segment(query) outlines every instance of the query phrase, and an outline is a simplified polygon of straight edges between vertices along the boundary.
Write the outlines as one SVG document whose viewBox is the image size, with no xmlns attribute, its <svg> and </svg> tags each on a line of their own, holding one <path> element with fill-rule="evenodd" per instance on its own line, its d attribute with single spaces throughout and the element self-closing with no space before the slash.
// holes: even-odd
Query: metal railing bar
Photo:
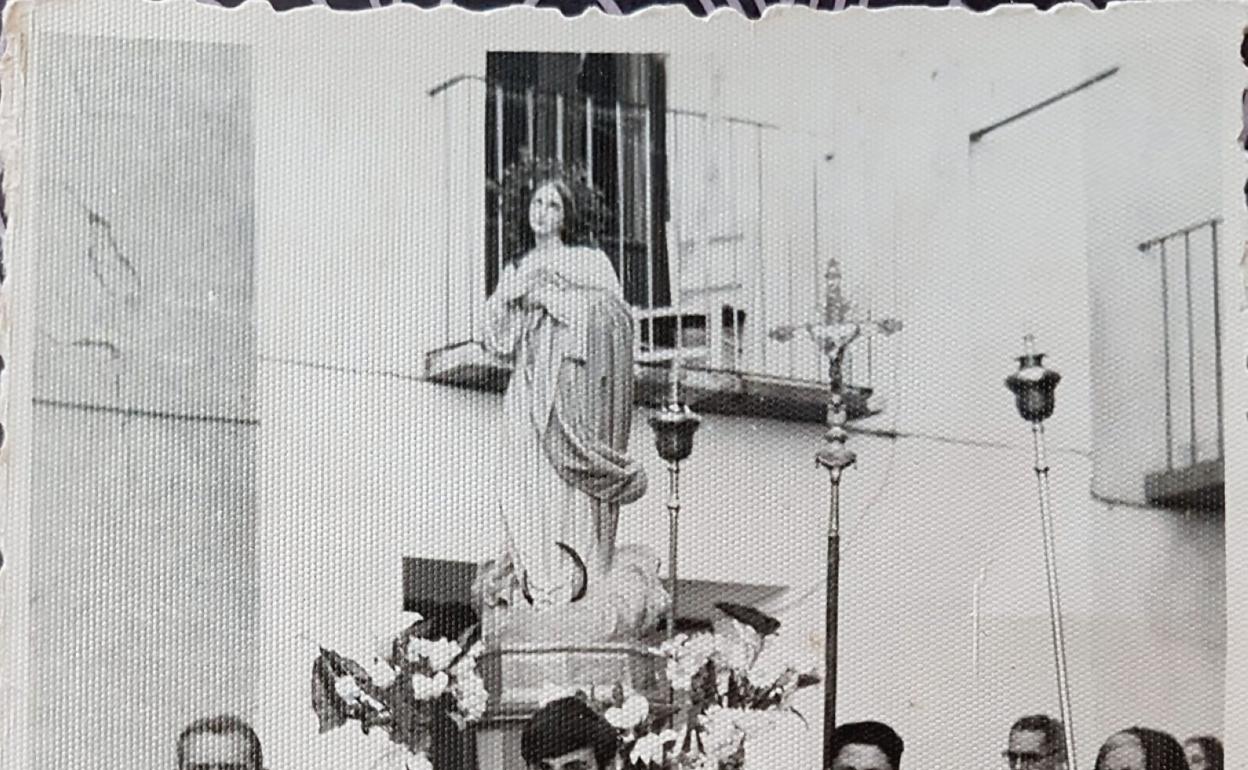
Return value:
<svg viewBox="0 0 1248 770">
<path fill-rule="evenodd" d="M 1196 464 L 1198 459 L 1197 442 L 1196 387 L 1195 364 L 1195 333 L 1191 278 L 1190 233 L 1185 233 L 1183 237 L 1184 253 L 1184 273 L 1188 352 L 1189 440 L 1189 458 L 1192 465 Z"/>
<path fill-rule="evenodd" d="M 1219 459 L 1225 457 L 1224 434 L 1223 372 L 1222 368 L 1220 294 L 1218 227 L 1219 220 L 1215 219 L 1210 224 L 1212 244 L 1212 264 L 1215 366 L 1215 386 L 1217 438 L 1217 450 Z"/>
<path fill-rule="evenodd" d="M 646 120 L 643 124 L 643 144 L 645 155 L 645 182 L 644 187 L 645 205 L 646 239 L 646 254 L 645 277 L 648 301 L 648 307 L 654 309 L 656 301 L 653 278 L 654 244 L 653 199 L 653 180 L 654 154 L 652 143 L 652 128 L 650 120 Z M 649 332 L 652 344 L 654 339 L 654 325 L 651 319 Z"/>
<path fill-rule="evenodd" d="M 526 122 L 526 142 L 530 158 L 535 156 L 535 110 L 534 93 L 533 89 L 527 89 L 525 96 Z"/>
<path fill-rule="evenodd" d="M 627 292 L 627 256 L 625 250 L 625 223 L 624 186 L 624 161 L 625 157 L 624 142 L 623 113 L 621 104 L 618 100 L 615 104 L 616 146 L 616 180 L 618 253 L 621 287 Z"/>
<path fill-rule="evenodd" d="M 758 344 L 761 368 L 766 371 L 768 340 L 767 333 L 769 329 L 767 311 L 765 273 L 764 244 L 763 189 L 763 152 L 762 129 L 755 126 L 755 157 L 756 179 L 755 221 L 756 225 L 756 257 L 758 265 L 758 273 L 756 278 L 758 301 L 757 305 L 758 323 Z"/>
<path fill-rule="evenodd" d="M 444 253 L 444 344 L 449 345 L 451 341 L 450 325 L 451 319 L 451 219 L 450 212 L 453 206 L 444 206 L 444 241 L 443 245 Z M 442 165 L 443 178 L 442 183 L 443 199 L 447 201 L 452 200 L 450 187 L 450 152 L 443 152 Z M 450 122 L 449 100 L 442 103 L 443 138 L 444 144 L 450 141 Z"/>
<path fill-rule="evenodd" d="M 1164 235 L 1159 236 L 1140 243 L 1137 248 L 1142 252 L 1146 252 L 1154 246 L 1177 237 L 1185 235 L 1205 227 L 1211 226 L 1215 226 L 1223 221 L 1221 217 L 1213 217 L 1201 221 L 1178 229 Z"/>
<path fill-rule="evenodd" d="M 562 94 L 556 95 L 556 149 L 556 160 L 562 164 L 564 157 L 564 99 Z"/>
<path fill-rule="evenodd" d="M 433 97 L 465 81 L 475 81 L 493 85 L 500 85 L 483 76 L 472 74 L 463 74 L 448 79 L 429 89 L 428 96 Z M 735 124 L 746 125 L 771 130 L 784 130 L 782 125 L 740 117 L 727 116 L 719 119 Z M 666 112 L 671 115 L 704 119 L 710 116 L 708 112 L 684 108 L 667 107 Z M 651 105 L 623 100 L 615 100 L 625 108 L 641 111 L 654 109 Z M 546 96 L 556 96 L 561 92 L 539 89 L 530 89 L 536 94 Z M 508 92 L 509 97 L 514 92 Z"/>
<path fill-rule="evenodd" d="M 1163 366 L 1165 389 L 1165 425 L 1166 447 L 1166 462 L 1168 471 L 1173 469 L 1173 426 L 1171 380 L 1171 359 L 1169 307 L 1169 289 L 1166 241 L 1162 240 L 1159 244 L 1160 248 L 1160 260 L 1162 295 L 1163 325 L 1163 352 L 1164 362 Z"/>
</svg>

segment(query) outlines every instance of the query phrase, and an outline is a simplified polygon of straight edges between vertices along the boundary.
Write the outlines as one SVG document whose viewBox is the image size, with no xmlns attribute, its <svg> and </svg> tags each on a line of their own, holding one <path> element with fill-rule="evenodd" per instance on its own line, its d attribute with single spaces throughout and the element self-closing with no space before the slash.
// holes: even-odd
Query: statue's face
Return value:
<svg viewBox="0 0 1248 770">
<path fill-rule="evenodd" d="M 563 227 L 565 213 L 563 199 L 554 185 L 547 183 L 538 188 L 531 201 L 529 212 L 529 220 L 531 228 L 536 236 L 540 237 L 558 235 Z"/>
</svg>

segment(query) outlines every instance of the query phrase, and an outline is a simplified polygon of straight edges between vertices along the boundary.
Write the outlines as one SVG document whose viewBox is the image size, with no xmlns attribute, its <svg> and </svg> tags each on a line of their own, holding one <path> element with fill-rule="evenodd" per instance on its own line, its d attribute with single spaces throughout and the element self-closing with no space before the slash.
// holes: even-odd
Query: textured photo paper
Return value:
<svg viewBox="0 0 1248 770">
<path fill-rule="evenodd" d="M 392 7 L 363 13 L 65 0 L 7 8 L 0 101 L 6 210 L 3 297 L 0 762 L 5 768 L 481 768 L 925 768 L 1211 770 L 1242 766 L 1248 677 L 1243 656 L 1245 447 L 1243 35 L 1248 13 L 1236 3 L 1163 3 L 1035 11 L 769 9 L 763 20 L 656 9 L 632 16 Z"/>
</svg>

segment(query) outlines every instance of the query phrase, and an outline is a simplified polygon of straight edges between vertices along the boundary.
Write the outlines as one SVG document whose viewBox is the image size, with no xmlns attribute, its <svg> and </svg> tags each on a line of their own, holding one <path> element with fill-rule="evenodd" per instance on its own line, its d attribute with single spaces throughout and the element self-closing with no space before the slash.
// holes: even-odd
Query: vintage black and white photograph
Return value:
<svg viewBox="0 0 1248 770">
<path fill-rule="evenodd" d="M 18 768 L 307 770 L 1213 770 L 1242 766 L 1248 683 L 1236 550 L 1246 538 L 1232 460 L 1248 461 L 1243 383 L 1245 281 L 1244 8 L 1230 3 L 1192 2 L 1009 11 L 772 9 L 759 21 L 658 9 L 623 19 L 523 8 L 486 14 L 397 6 L 352 14 L 195 3 L 62 0 L 7 8 L 0 99 L 5 205 L 3 517 L 0 521 L 0 766 Z"/>
</svg>

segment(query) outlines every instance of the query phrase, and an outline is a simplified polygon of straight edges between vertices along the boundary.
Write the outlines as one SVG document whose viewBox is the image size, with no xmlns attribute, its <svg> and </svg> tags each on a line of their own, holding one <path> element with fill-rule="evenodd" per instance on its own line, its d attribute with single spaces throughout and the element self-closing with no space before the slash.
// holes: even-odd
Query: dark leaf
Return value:
<svg viewBox="0 0 1248 770">
<path fill-rule="evenodd" d="M 815 674 L 801 674 L 799 676 L 797 686 L 801 688 L 812 686 L 820 683 L 821 677 Z"/>
<path fill-rule="evenodd" d="M 323 733 L 345 724 L 349 717 L 347 706 L 337 694 L 334 684 L 337 678 L 331 665 L 323 654 L 315 660 L 313 671 L 312 692 L 312 706 L 319 719 L 319 732 Z"/>
<path fill-rule="evenodd" d="M 759 634 L 764 637 L 774 634 L 781 625 L 779 620 L 753 607 L 726 602 L 720 602 L 713 605 L 719 610 L 730 617 L 753 628 Z"/>
</svg>

